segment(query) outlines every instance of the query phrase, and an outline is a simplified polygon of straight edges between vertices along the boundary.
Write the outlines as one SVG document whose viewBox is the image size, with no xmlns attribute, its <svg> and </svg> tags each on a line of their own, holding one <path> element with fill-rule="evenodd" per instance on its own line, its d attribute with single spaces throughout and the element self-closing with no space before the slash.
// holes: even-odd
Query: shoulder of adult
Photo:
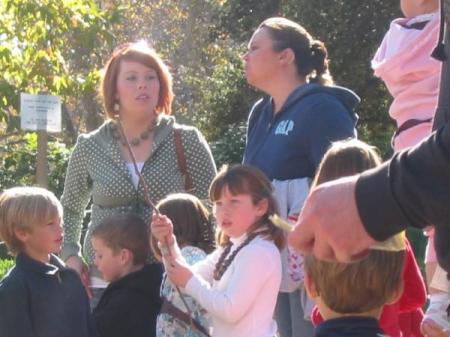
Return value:
<svg viewBox="0 0 450 337">
<path fill-rule="evenodd" d="M 197 133 L 201 133 L 198 129 L 198 128 L 192 125 L 177 122 L 177 121 L 174 116 L 173 116 L 164 115 L 160 117 L 160 123 L 166 125 L 166 127 L 170 127 L 171 129 L 175 129 L 180 130 L 182 134 L 186 134 L 192 133 L 190 134 Z"/>
<path fill-rule="evenodd" d="M 185 187 L 192 190 L 193 194 L 202 199 L 207 199 L 208 197 L 209 186 L 217 171 L 210 147 L 202 133 L 196 128 L 196 127 L 175 123 L 173 128 L 179 132 L 182 147 L 179 146 L 179 140 L 177 137 L 173 137 L 173 142 L 175 142 L 175 149 L 177 149 L 177 158 L 181 173 L 183 171 L 187 172 L 185 183 Z M 172 132 L 169 134 L 175 136 Z"/>
<path fill-rule="evenodd" d="M 327 120 L 332 123 L 343 121 L 344 125 L 354 127 L 359 117 L 354 110 L 359 102 L 359 97 L 350 90 L 342 87 L 326 87 L 313 84 L 315 87 L 309 93 L 302 96 L 302 98 L 292 103 L 288 109 L 300 112 L 294 114 L 294 119 L 300 119 L 302 124 L 309 127 L 316 123 L 322 124 Z"/>
<path fill-rule="evenodd" d="M 266 103 L 270 101 L 270 97 L 268 96 L 264 96 L 256 101 L 253 105 L 251 109 L 251 112 L 257 111 L 261 109 Z"/>
<path fill-rule="evenodd" d="M 176 122 L 176 120 L 175 116 L 171 115 L 163 114 L 165 113 L 161 113 L 157 115 L 157 122 L 156 120 L 157 127 L 163 127 L 161 128 L 170 127 L 172 128 Z"/>
<path fill-rule="evenodd" d="M 202 144 L 208 147 L 207 142 L 204 136 L 199 129 L 194 126 L 185 124 L 180 124 L 175 122 L 172 126 L 173 130 L 180 133 L 182 141 L 182 145 L 184 146 L 185 152 L 189 152 L 189 147 L 194 144 Z"/>
<path fill-rule="evenodd" d="M 266 96 L 259 99 L 259 100 L 254 103 L 250 111 L 248 118 L 248 125 L 251 126 L 256 118 L 258 116 L 259 116 L 264 107 L 270 102 L 270 97 L 268 96 Z"/>
<path fill-rule="evenodd" d="M 317 84 L 307 84 L 308 87 L 300 94 L 297 100 L 301 98 L 306 102 L 316 103 L 324 101 L 333 103 L 334 102 L 338 102 L 343 105 L 344 108 L 349 111 L 353 111 L 360 102 L 361 100 L 357 94 L 353 91 L 347 88 L 339 86 L 325 86 Z"/>
<path fill-rule="evenodd" d="M 111 128 L 114 122 L 112 120 L 108 119 L 103 122 L 99 127 L 89 132 L 85 133 L 79 135 L 79 138 L 83 138 L 86 139 L 102 137 L 107 133 L 109 134 L 111 132 Z"/>
<path fill-rule="evenodd" d="M 173 126 L 172 124 L 173 129 L 179 130 L 183 133 L 195 132 L 199 132 L 199 131 L 195 126 L 184 124 L 179 123 L 175 121 L 174 120 Z"/>
<path fill-rule="evenodd" d="M 87 133 L 83 133 L 78 136 L 76 144 L 76 148 L 83 147 L 94 142 L 99 143 L 109 143 L 111 139 L 112 131 L 112 126 L 113 122 L 110 120 L 106 120 L 103 124 L 96 129 Z"/>
<path fill-rule="evenodd" d="M 199 137 L 196 135 L 201 135 L 200 131 L 195 127 L 190 125 L 179 123 L 176 120 L 174 116 L 163 114 L 158 115 L 157 128 L 157 137 L 165 138 L 170 135 L 172 130 L 179 130 L 181 134 L 183 140 L 190 137 L 194 136 L 195 138 Z"/>
</svg>

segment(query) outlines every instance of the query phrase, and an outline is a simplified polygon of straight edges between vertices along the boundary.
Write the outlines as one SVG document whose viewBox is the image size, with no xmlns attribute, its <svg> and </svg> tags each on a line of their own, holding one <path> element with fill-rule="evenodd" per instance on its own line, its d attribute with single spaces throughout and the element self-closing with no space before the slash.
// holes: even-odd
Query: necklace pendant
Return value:
<svg viewBox="0 0 450 337">
<path fill-rule="evenodd" d="M 131 138 L 128 142 L 132 147 L 136 147 L 140 146 L 142 141 L 145 141 L 149 139 L 156 125 L 156 121 L 153 121 L 153 123 L 147 127 L 147 129 L 140 134 L 139 137 Z M 112 135 L 113 139 L 120 141 L 123 146 L 127 146 L 127 140 L 123 138 L 119 129 L 117 125 L 114 124 L 112 127 Z"/>
<path fill-rule="evenodd" d="M 140 145 L 140 139 L 138 138 L 134 138 L 130 140 L 130 144 L 131 146 L 136 147 Z"/>
</svg>

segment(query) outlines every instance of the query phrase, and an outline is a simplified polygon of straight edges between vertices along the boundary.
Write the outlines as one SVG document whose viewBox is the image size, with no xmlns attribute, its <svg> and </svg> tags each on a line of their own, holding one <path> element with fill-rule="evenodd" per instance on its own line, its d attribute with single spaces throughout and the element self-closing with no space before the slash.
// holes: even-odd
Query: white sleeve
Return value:
<svg viewBox="0 0 450 337">
<path fill-rule="evenodd" d="M 251 245 L 242 249 L 236 256 L 230 268 L 233 267 L 234 269 L 228 280 L 226 288 L 222 290 L 215 289 L 199 275 L 195 274 L 189 281 L 186 286 L 185 291 L 199 302 L 202 307 L 206 309 L 209 313 L 231 323 L 240 320 L 248 310 L 259 295 L 261 288 L 265 285 L 267 280 L 276 272 L 276 266 L 280 264 L 280 257 L 278 251 L 275 247 L 269 247 L 261 245 Z"/>
</svg>

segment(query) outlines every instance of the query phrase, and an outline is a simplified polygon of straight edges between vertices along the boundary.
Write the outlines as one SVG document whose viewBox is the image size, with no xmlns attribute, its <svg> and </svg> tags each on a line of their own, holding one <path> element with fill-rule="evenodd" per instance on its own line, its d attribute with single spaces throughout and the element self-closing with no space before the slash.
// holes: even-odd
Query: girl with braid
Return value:
<svg viewBox="0 0 450 337">
<path fill-rule="evenodd" d="M 163 260 L 168 277 L 172 283 L 182 288 L 185 293 L 193 297 L 211 316 L 213 321 L 211 333 L 213 337 L 237 336 L 256 337 L 275 336 L 278 327 L 273 319 L 274 310 L 281 281 L 281 262 L 279 249 L 284 246 L 284 234 L 269 220 L 269 216 L 277 212 L 271 184 L 262 172 L 256 169 L 240 165 L 224 167 L 213 181 L 210 190 L 210 197 L 214 205 L 214 212 L 218 227 L 218 248 L 203 260 L 189 267 L 182 257 L 174 232 L 172 223 L 168 217 L 161 215 L 153 215 L 152 232 L 163 254 Z"/>
</svg>

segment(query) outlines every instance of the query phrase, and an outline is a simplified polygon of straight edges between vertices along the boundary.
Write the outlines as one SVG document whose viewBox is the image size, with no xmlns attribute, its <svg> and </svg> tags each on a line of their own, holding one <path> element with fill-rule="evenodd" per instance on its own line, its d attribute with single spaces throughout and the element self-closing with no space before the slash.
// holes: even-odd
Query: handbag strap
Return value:
<svg viewBox="0 0 450 337">
<path fill-rule="evenodd" d="M 181 129 L 179 128 L 174 128 L 174 142 L 178 165 L 181 173 L 184 178 L 185 186 L 185 191 L 188 192 L 193 190 L 193 183 L 191 178 L 188 172 L 187 171 L 187 165 L 184 147 L 182 143 L 181 133 Z"/>
<path fill-rule="evenodd" d="M 178 308 L 165 298 L 163 296 L 163 303 L 161 308 L 160 313 L 165 313 L 184 323 L 188 326 L 190 326 L 191 325 L 190 316 Z M 210 337 L 210 335 L 206 328 L 201 325 L 198 321 L 193 318 L 191 318 L 192 319 L 192 323 L 197 331 L 200 332 L 207 337 Z"/>
</svg>

